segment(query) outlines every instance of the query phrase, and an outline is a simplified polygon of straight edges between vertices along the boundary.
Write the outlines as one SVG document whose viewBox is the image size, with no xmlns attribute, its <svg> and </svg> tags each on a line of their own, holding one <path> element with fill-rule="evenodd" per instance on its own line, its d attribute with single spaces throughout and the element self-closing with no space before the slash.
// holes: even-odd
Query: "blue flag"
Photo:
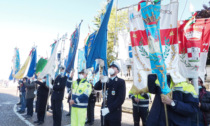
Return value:
<svg viewBox="0 0 210 126">
<path fill-rule="evenodd" d="M 10 74 L 9 79 L 10 81 L 13 80 L 13 68 Z"/>
<path fill-rule="evenodd" d="M 90 48 L 91 49 L 97 33 L 96 31 L 89 36 L 87 41 L 85 45 L 85 55 L 86 61 L 90 52 Z"/>
<path fill-rule="evenodd" d="M 163 94 L 168 94 L 170 91 L 170 89 L 167 84 L 167 78 L 166 73 L 167 73 L 163 55 L 161 42 L 160 33 L 160 27 L 159 23 L 161 6 L 160 7 L 160 2 L 158 2 L 154 5 L 151 4 L 151 5 L 146 6 L 146 2 L 142 2 L 144 3 L 141 3 L 141 10 L 142 16 L 148 39 L 149 52 L 149 56 L 152 70 L 152 74 L 153 73 L 157 74 L 158 79 L 160 83 L 161 90 Z"/>
<path fill-rule="evenodd" d="M 20 69 L 20 62 L 19 49 L 17 48 L 15 48 L 15 62 L 14 60 L 15 64 L 14 62 L 15 66 L 15 71 L 13 71 L 15 75 Z"/>
<path fill-rule="evenodd" d="M 109 30 L 107 30 L 109 18 L 110 16 L 113 3 L 113 0 L 111 0 L 109 4 L 107 6 L 106 13 L 103 15 L 101 25 L 97 34 L 91 48 L 90 47 L 90 51 L 87 56 L 87 62 L 86 66 L 87 68 L 91 68 L 93 65 L 96 59 L 100 59 L 104 61 L 103 75 L 108 75 L 107 66 L 107 31 Z"/>
<path fill-rule="evenodd" d="M 77 29 L 76 27 L 76 29 L 73 33 L 71 37 L 71 41 L 70 46 L 68 57 L 66 68 L 66 72 L 69 73 L 70 73 L 73 68 L 74 68 L 74 64 L 76 52 L 78 47 L 80 32 L 80 26 L 82 22 L 81 22 L 78 27 Z"/>
<path fill-rule="evenodd" d="M 32 56 L 31 60 L 32 59 L 29 67 L 27 75 L 28 77 L 32 77 L 36 71 L 36 68 L 37 56 L 36 48 L 33 48 L 32 51 L 31 58 Z"/>
<path fill-rule="evenodd" d="M 79 73 L 82 69 L 86 69 L 86 61 L 85 57 L 84 53 L 85 55 L 84 50 L 79 49 L 78 52 L 78 69 Z"/>
</svg>

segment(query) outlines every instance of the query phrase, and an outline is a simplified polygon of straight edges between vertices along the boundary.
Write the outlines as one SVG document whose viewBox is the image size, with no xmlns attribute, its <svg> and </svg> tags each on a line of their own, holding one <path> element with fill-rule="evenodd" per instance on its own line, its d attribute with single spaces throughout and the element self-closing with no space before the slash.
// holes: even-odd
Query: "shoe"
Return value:
<svg viewBox="0 0 210 126">
<path fill-rule="evenodd" d="M 34 121 L 34 123 L 39 123 L 41 121 L 36 120 L 38 121 Z"/>
<path fill-rule="evenodd" d="M 36 125 L 41 125 L 45 122 L 41 121 Z"/>
<path fill-rule="evenodd" d="M 26 111 L 20 111 L 22 110 L 18 111 L 19 114 L 22 114 Z"/>
<path fill-rule="evenodd" d="M 95 123 L 93 122 L 89 122 L 89 125 L 93 125 Z"/>
<path fill-rule="evenodd" d="M 70 116 L 70 113 L 69 113 L 67 114 L 66 115 L 66 116 Z"/>
<path fill-rule="evenodd" d="M 15 104 L 17 105 L 21 105 L 20 101 L 19 103 Z"/>
<path fill-rule="evenodd" d="M 33 116 L 28 115 L 24 118 L 29 119 Z"/>
<path fill-rule="evenodd" d="M 87 120 L 85 123 L 85 124 L 89 124 L 91 122 Z"/>
</svg>

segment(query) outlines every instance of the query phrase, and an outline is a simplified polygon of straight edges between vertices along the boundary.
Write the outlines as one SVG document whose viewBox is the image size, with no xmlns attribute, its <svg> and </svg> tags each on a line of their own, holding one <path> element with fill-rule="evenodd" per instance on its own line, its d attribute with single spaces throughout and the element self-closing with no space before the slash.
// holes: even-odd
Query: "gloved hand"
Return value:
<svg viewBox="0 0 210 126">
<path fill-rule="evenodd" d="M 101 83 L 107 83 L 109 78 L 107 77 L 109 76 L 100 76 Z"/>
<path fill-rule="evenodd" d="M 106 116 L 109 112 L 109 109 L 107 108 L 103 108 L 102 110 L 101 108 L 102 114 L 102 116 Z"/>
</svg>

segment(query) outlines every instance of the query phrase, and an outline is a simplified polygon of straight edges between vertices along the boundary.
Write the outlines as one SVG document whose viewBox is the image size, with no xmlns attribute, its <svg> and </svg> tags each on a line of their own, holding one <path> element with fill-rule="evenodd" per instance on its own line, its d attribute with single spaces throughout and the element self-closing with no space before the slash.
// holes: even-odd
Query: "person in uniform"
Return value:
<svg viewBox="0 0 210 126">
<path fill-rule="evenodd" d="M 64 75 L 64 72 L 65 68 L 63 67 L 60 68 L 60 73 L 56 78 L 53 85 L 53 90 L 51 98 L 52 103 L 53 117 L 53 126 L 61 126 L 62 114 L 62 103 L 64 95 L 65 87 L 66 85 L 66 81 L 68 77 Z"/>
<path fill-rule="evenodd" d="M 187 82 L 181 82 L 177 84 L 174 83 L 170 75 L 167 75 L 167 83 L 171 90 L 172 90 L 169 94 L 165 95 L 162 94 L 159 81 L 156 74 L 152 74 L 148 76 L 148 87 L 144 89 L 137 91 L 139 93 L 134 93 L 136 94 L 140 94 L 148 91 L 151 93 L 156 94 L 150 111 L 147 119 L 146 126 L 154 126 L 154 124 L 157 126 L 166 126 L 166 119 L 164 105 L 165 103 L 167 107 L 168 122 L 169 126 L 191 126 L 191 115 L 196 114 L 198 110 L 198 102 L 199 104 L 198 96 L 193 86 Z"/>
<path fill-rule="evenodd" d="M 35 81 L 35 83 L 39 85 L 38 89 L 37 90 L 37 99 L 36 104 L 37 120 L 33 122 L 36 123 L 38 123 L 36 124 L 41 125 L 45 122 L 44 121 L 45 114 L 47 102 L 48 97 L 49 89 L 46 85 L 46 76 L 41 80 Z"/>
<path fill-rule="evenodd" d="M 149 101 L 149 93 L 144 93 L 136 95 L 131 91 L 133 90 L 130 90 L 129 93 L 129 98 L 133 99 L 132 100 L 133 106 L 133 114 L 134 126 L 140 126 L 140 118 L 141 118 L 143 126 L 146 126 L 146 119 L 148 115 Z"/>
<path fill-rule="evenodd" d="M 107 97 L 107 101 L 102 101 L 105 102 L 105 106 L 102 106 L 101 115 L 101 125 L 108 126 L 121 126 L 122 108 L 122 104 L 123 104 L 125 99 L 126 91 L 125 81 L 122 79 L 117 77 L 117 75 L 120 71 L 120 69 L 119 64 L 115 61 L 113 61 L 110 65 L 108 71 L 108 72 L 110 75 L 110 77 L 107 83 L 106 82 Z M 97 90 L 103 90 L 103 88 L 104 82 L 102 77 L 100 77 L 100 80 L 95 84 L 94 89 Z M 102 83 L 103 80 L 103 85 Z M 105 97 L 106 97 L 106 96 L 102 96 Z"/>
<path fill-rule="evenodd" d="M 88 71 L 84 69 L 83 70 L 79 72 L 79 79 L 73 82 L 72 89 L 72 99 L 70 101 L 70 105 L 72 106 L 71 111 L 71 125 L 74 126 L 84 126 L 87 114 L 88 99 L 91 93 L 92 89 L 92 88 L 91 84 L 87 82 L 86 78 L 87 78 Z"/>
<path fill-rule="evenodd" d="M 88 101 L 87 114 L 87 119 L 86 124 L 93 125 L 94 123 L 94 111 L 96 99 L 96 94 L 93 86 L 93 82 L 91 80 L 90 82 L 92 86 L 92 90 L 93 89 L 90 96 Z"/>
</svg>

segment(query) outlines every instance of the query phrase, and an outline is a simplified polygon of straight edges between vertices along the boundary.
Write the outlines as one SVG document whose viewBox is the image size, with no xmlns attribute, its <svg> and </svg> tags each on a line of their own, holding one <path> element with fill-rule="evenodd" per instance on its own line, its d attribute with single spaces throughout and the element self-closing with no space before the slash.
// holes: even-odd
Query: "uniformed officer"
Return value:
<svg viewBox="0 0 210 126">
<path fill-rule="evenodd" d="M 110 75 L 110 77 L 107 83 L 106 84 L 106 91 L 108 93 L 107 100 L 102 102 L 108 103 L 102 108 L 101 115 L 102 113 L 101 120 L 101 125 L 110 126 L 121 126 L 122 107 L 122 105 L 125 99 L 126 92 L 125 81 L 122 79 L 117 77 L 117 75 L 120 71 L 120 68 L 118 63 L 114 61 L 111 64 L 109 69 L 108 72 Z M 102 90 L 104 84 L 102 84 L 103 80 L 103 78 L 101 78 L 95 85 L 95 90 Z"/>
<path fill-rule="evenodd" d="M 154 124 L 157 126 L 166 126 L 166 119 L 164 105 L 165 103 L 167 106 L 168 122 L 169 126 L 191 126 L 191 115 L 196 114 L 198 110 L 198 102 L 199 104 L 198 96 L 193 86 L 187 82 L 181 82 L 177 84 L 174 83 L 170 75 L 167 75 L 167 83 L 169 87 L 170 87 L 172 91 L 172 95 L 162 95 L 162 94 L 159 81 L 156 74 L 152 74 L 148 76 L 148 87 L 144 89 L 140 90 L 136 94 L 145 92 L 149 91 L 151 93 L 156 94 L 149 114 L 147 120 L 146 125 L 149 126 L 154 126 Z"/>
<path fill-rule="evenodd" d="M 96 99 L 96 94 L 94 88 L 91 93 L 88 101 L 87 115 L 87 119 L 86 124 L 93 125 L 94 123 L 94 110 Z M 93 85 L 92 79 L 90 82 L 92 86 L 93 89 Z"/>
<path fill-rule="evenodd" d="M 64 75 L 64 69 L 66 68 L 62 67 L 60 69 L 60 74 L 57 76 L 53 85 L 53 91 L 51 99 L 52 103 L 53 117 L 53 126 L 61 126 L 62 114 L 62 102 L 64 95 L 65 88 L 66 82 L 66 81 L 68 77 Z"/>
<path fill-rule="evenodd" d="M 79 79 L 76 80 L 78 81 L 74 81 L 72 87 L 72 99 L 70 101 L 70 105 L 72 106 L 71 111 L 71 125 L 74 126 L 84 126 L 87 114 L 88 99 L 91 93 L 92 89 L 92 88 L 91 84 L 87 82 L 86 77 L 87 79 L 87 74 L 88 74 L 87 70 L 83 69 L 83 70 L 79 72 Z"/>
<path fill-rule="evenodd" d="M 133 90 L 130 90 L 129 93 L 129 98 L 133 99 L 132 100 L 133 106 L 133 112 L 134 126 L 140 126 L 140 118 L 141 118 L 143 126 L 146 126 L 146 119 L 148 115 L 149 101 L 149 93 L 144 93 L 136 95 L 131 91 Z"/>
</svg>

